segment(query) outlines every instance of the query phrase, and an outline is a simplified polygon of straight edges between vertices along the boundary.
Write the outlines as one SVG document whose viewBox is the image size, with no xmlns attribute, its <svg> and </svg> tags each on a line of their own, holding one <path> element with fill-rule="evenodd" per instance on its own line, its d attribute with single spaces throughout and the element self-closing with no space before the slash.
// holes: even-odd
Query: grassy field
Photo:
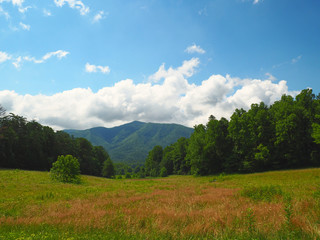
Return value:
<svg viewBox="0 0 320 240">
<path fill-rule="evenodd" d="M 205 177 L 181 176 L 172 176 L 165 178 L 136 180 L 132 179 L 113 180 L 86 176 L 82 176 L 83 183 L 79 185 L 57 183 L 50 180 L 49 173 L 17 170 L 0 170 L 0 239 L 150 239 L 320 239 L 320 169 L 307 169 L 303 170 L 282 171 L 243 175 L 224 175 Z"/>
</svg>

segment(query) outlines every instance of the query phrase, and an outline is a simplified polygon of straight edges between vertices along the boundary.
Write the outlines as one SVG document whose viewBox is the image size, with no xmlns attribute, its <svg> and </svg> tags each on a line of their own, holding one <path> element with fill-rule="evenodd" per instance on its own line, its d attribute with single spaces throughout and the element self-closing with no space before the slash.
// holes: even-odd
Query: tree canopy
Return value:
<svg viewBox="0 0 320 240">
<path fill-rule="evenodd" d="M 305 167 L 320 166 L 320 94 L 316 97 L 311 89 L 302 90 L 295 98 L 284 94 L 281 99 L 268 106 L 264 103 L 252 104 L 250 110 L 236 109 L 229 120 L 222 118 L 218 121 L 214 116 L 210 116 L 207 124 L 195 125 L 193 133 L 189 139 L 180 139 L 175 143 L 165 148 L 161 160 L 154 161 L 152 157 L 157 150 L 153 149 L 146 160 L 147 175 L 158 171 L 161 166 L 165 167 L 169 174 L 184 174 L 205 175 L 224 172 L 252 172 Z"/>
<path fill-rule="evenodd" d="M 109 158 L 109 155 L 102 146 L 94 146 L 87 140 L 83 138 L 75 138 L 62 131 L 55 132 L 52 128 L 42 125 L 35 121 L 29 121 L 25 118 L 11 113 L 6 116 L 4 108 L 0 105 L 0 167 L 5 168 L 14 168 L 30 170 L 44 170 L 49 171 L 53 164 L 60 155 L 71 155 L 79 160 L 81 173 L 90 175 L 101 176 L 103 162 Z"/>
</svg>

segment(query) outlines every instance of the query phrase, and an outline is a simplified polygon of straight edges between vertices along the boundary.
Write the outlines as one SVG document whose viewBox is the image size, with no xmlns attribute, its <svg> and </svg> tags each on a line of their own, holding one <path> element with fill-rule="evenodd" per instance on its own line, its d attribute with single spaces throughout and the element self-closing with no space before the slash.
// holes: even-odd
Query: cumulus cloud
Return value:
<svg viewBox="0 0 320 240">
<path fill-rule="evenodd" d="M 174 69 L 171 67 L 167 70 L 165 70 L 165 64 L 162 64 L 159 68 L 157 72 L 149 77 L 149 80 L 156 82 L 157 82 L 162 79 L 168 78 L 170 79 L 169 75 L 170 76 L 174 76 L 177 78 L 184 79 L 184 77 L 191 77 L 195 72 L 200 62 L 199 58 L 193 58 L 191 59 L 183 62 L 182 66 L 181 66 L 176 69 Z"/>
<path fill-rule="evenodd" d="M 197 46 L 196 44 L 192 44 L 194 45 L 188 46 L 185 50 L 185 52 L 190 53 L 190 54 L 195 53 L 203 54 L 205 53 L 205 49 L 204 51 L 200 46 Z"/>
<path fill-rule="evenodd" d="M 86 63 L 85 68 L 86 72 L 92 73 L 99 72 L 106 74 L 110 72 L 110 70 L 109 66 L 100 66 L 92 65 L 88 63 Z"/>
<path fill-rule="evenodd" d="M 90 12 L 90 11 L 89 7 L 85 6 L 83 2 L 79 0 L 54 0 L 54 4 L 55 2 L 56 6 L 61 7 L 65 5 L 67 3 L 71 8 L 79 10 L 81 15 L 85 15 Z"/>
<path fill-rule="evenodd" d="M 109 127 L 137 120 L 149 122 L 170 122 L 183 124 L 191 127 L 197 124 L 206 123 L 209 116 L 213 115 L 218 118 L 223 117 L 229 118 L 236 108 L 249 109 L 252 103 L 258 103 L 262 101 L 269 105 L 280 98 L 284 94 L 296 95 L 298 93 L 288 91 L 286 81 L 275 82 L 268 79 L 242 79 L 229 76 L 213 75 L 199 84 L 190 83 L 187 79 L 195 73 L 195 69 L 199 64 L 199 60 L 194 58 L 182 63 L 181 67 L 166 69 L 164 63 L 151 78 L 159 82 L 136 83 L 130 79 L 120 81 L 112 86 L 103 88 L 96 92 L 89 89 L 78 88 L 48 96 L 44 95 L 21 95 L 13 91 L 0 91 L 0 103 L 10 112 L 24 116 L 30 119 L 36 119 L 41 123 L 59 129 L 71 128 L 78 129 L 84 129 L 96 126 L 104 126 Z M 159 79 L 164 79 L 160 83 Z"/>
<path fill-rule="evenodd" d="M 253 4 L 257 4 L 262 1 L 260 0 L 254 0 L 253 3 Z"/>
</svg>

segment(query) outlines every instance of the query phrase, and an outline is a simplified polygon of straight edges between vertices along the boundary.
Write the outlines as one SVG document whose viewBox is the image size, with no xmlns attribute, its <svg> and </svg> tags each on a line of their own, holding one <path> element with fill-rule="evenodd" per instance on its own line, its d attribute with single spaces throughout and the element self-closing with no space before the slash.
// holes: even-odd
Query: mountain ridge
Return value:
<svg viewBox="0 0 320 240">
<path fill-rule="evenodd" d="M 110 128 L 100 127 L 96 127 L 84 130 L 66 129 L 65 132 L 76 137 L 82 137 L 87 139 L 94 145 L 99 145 L 104 147 L 108 152 L 111 158 L 114 162 L 143 163 L 147 157 L 148 153 L 154 146 L 159 145 L 163 147 L 163 148 L 177 141 L 179 138 L 184 137 L 189 138 L 194 129 L 177 124 L 169 123 L 147 123 L 138 121 L 134 121 L 122 125 Z"/>
</svg>

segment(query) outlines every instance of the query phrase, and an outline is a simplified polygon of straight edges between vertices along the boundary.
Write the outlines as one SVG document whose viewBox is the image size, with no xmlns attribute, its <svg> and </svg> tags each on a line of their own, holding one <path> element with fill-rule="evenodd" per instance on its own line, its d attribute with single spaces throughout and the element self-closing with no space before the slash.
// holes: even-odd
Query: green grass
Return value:
<svg viewBox="0 0 320 240">
<path fill-rule="evenodd" d="M 305 169 L 303 170 L 280 171 L 252 174 L 221 175 L 204 177 L 182 176 L 171 176 L 167 178 L 138 179 L 109 179 L 87 176 L 82 176 L 82 184 L 65 184 L 52 181 L 48 172 L 43 172 L 12 170 L 0 170 L 0 239 L 127 239 L 320 239 L 320 169 Z"/>
<path fill-rule="evenodd" d="M 281 188 L 277 185 L 267 185 L 263 186 L 252 186 L 246 187 L 241 191 L 241 195 L 245 197 L 248 197 L 256 201 L 265 201 L 270 202 L 276 198 L 282 197 L 283 196 L 283 192 Z"/>
</svg>

